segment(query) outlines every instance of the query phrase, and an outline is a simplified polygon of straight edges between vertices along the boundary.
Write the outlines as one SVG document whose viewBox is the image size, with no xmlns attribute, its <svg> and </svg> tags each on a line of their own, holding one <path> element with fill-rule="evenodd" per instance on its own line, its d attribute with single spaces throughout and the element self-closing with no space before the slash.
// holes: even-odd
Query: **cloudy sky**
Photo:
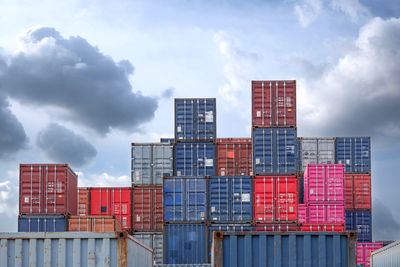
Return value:
<svg viewBox="0 0 400 267">
<path fill-rule="evenodd" d="M 15 231 L 18 206 L 18 163 L 47 162 L 70 163 L 79 176 L 79 185 L 129 185 L 130 161 L 130 143 L 157 141 L 162 137 L 173 137 L 173 97 L 217 97 L 218 136 L 223 137 L 250 137 L 250 80 L 275 79 L 296 79 L 298 86 L 298 136 L 373 136 L 373 163 L 374 239 L 400 239 L 400 206 L 396 204 L 398 198 L 400 151 L 400 7 L 397 0 L 269 0 L 238 0 L 94 1 L 14 1 L 2 0 L 0 4 L 0 216 L 0 231 Z"/>
</svg>

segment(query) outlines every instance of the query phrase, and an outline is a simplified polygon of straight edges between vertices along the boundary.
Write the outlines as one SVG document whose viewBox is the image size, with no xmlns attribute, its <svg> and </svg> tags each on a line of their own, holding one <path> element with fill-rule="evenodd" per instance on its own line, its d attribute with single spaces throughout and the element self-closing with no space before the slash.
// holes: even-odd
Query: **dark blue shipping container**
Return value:
<svg viewBox="0 0 400 267">
<path fill-rule="evenodd" d="M 18 220 L 18 232 L 67 232 L 67 219 L 63 216 L 57 215 L 53 216 L 49 215 L 21 215 Z"/>
<path fill-rule="evenodd" d="M 184 177 L 165 177 L 163 180 L 163 203 L 164 221 L 169 222 L 201 221 L 207 220 L 207 180 L 203 177 L 190 177 L 186 176 Z"/>
<path fill-rule="evenodd" d="M 365 243 L 372 242 L 372 229 L 371 212 L 369 211 L 346 211 L 346 231 L 351 231 L 349 230 L 357 231 L 357 241 L 360 242 Z"/>
<path fill-rule="evenodd" d="M 208 142 L 204 142 L 202 143 L 177 143 L 174 148 L 174 176 L 210 176 L 215 175 L 215 144 Z"/>
<path fill-rule="evenodd" d="M 208 262 L 207 251 L 207 229 L 205 224 L 166 224 L 164 227 L 164 264 L 191 264 L 206 263 Z"/>
<path fill-rule="evenodd" d="M 252 221 L 252 179 L 248 176 L 218 176 L 216 177 L 212 177 L 208 179 L 208 184 L 209 192 L 208 196 L 209 210 L 209 220 L 214 222 L 243 223 Z"/>
<path fill-rule="evenodd" d="M 336 137 L 336 163 L 345 164 L 345 172 L 350 173 L 363 173 L 371 171 L 371 146 L 370 137 Z"/>
<path fill-rule="evenodd" d="M 297 142 L 297 130 L 294 128 L 253 128 L 253 171 L 255 175 L 280 175 L 295 174 L 298 168 L 297 161 L 297 149 L 298 151 Z"/>
<path fill-rule="evenodd" d="M 175 141 L 197 141 L 216 140 L 216 98 L 203 98 L 201 99 L 175 99 Z"/>
<path fill-rule="evenodd" d="M 175 141 L 175 139 L 173 138 L 160 138 L 160 143 L 166 143 L 173 144 Z"/>
</svg>

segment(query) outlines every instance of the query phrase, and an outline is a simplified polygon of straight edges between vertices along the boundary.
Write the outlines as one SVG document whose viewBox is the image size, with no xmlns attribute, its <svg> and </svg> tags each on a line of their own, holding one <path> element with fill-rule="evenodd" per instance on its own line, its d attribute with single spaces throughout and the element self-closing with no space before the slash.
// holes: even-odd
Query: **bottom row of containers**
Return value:
<svg viewBox="0 0 400 267">
<path fill-rule="evenodd" d="M 139 266 L 143 267 L 152 266 L 154 257 L 152 249 L 135 238 L 123 233 L 87 233 L 65 232 L 63 233 L 0 233 L 0 266 L 115 266 L 122 267 Z M 233 233 L 215 231 L 213 241 L 212 265 L 217 266 L 244 266 L 248 267 L 257 266 L 356 266 L 356 240 L 354 232 L 288 233 L 267 233 L 263 232 Z M 168 228 L 166 235 L 172 235 L 166 249 L 170 251 L 167 258 L 174 261 L 181 256 L 194 263 L 204 263 L 206 252 L 205 246 L 206 240 L 200 232 L 205 230 L 204 225 L 187 225 Z M 174 246 L 170 250 L 168 246 Z M 183 236 L 187 237 L 184 242 Z"/>
</svg>

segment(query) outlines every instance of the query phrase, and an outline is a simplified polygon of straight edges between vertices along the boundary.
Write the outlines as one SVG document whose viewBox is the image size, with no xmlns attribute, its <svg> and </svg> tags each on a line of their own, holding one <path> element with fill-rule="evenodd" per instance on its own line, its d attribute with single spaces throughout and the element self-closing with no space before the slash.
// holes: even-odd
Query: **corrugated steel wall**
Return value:
<svg viewBox="0 0 400 267">
<path fill-rule="evenodd" d="M 398 241 L 382 248 L 371 253 L 371 267 L 395 267 L 400 266 L 400 241 Z"/>
<path fill-rule="evenodd" d="M 350 173 L 365 173 L 371 171 L 371 146 L 370 137 L 337 137 L 336 140 L 336 162 L 338 163 L 345 164 L 345 172 Z"/>
<path fill-rule="evenodd" d="M 67 218 L 61 215 L 21 215 L 18 219 L 18 232 L 63 232 L 67 231 Z"/>
<path fill-rule="evenodd" d="M 163 256 L 163 235 L 160 231 L 160 233 L 156 232 L 137 232 L 133 234 L 133 237 L 137 239 L 154 250 L 154 263 L 157 264 L 162 264 Z"/>
<path fill-rule="evenodd" d="M 215 144 L 210 142 L 204 142 L 202 143 L 177 143 L 174 148 L 174 175 L 179 176 L 184 176 L 215 175 Z"/>
<path fill-rule="evenodd" d="M 335 138 L 299 138 L 299 153 L 300 171 L 304 171 L 308 163 L 309 164 L 335 164 Z"/>
<path fill-rule="evenodd" d="M 366 210 L 362 211 L 346 211 L 346 231 L 357 231 L 357 241 L 360 242 L 372 242 L 372 222 L 371 211 L 369 210 Z"/>
</svg>

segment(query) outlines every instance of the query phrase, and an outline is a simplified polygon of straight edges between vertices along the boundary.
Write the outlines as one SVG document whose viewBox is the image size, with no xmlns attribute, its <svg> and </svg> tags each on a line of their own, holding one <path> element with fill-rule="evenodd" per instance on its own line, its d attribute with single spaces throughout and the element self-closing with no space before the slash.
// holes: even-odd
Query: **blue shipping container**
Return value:
<svg viewBox="0 0 400 267">
<path fill-rule="evenodd" d="M 207 230 L 205 224 L 166 224 L 164 227 L 164 263 L 169 264 L 189 264 L 208 263 L 207 250 Z"/>
<path fill-rule="evenodd" d="M 175 139 L 173 138 L 160 138 L 160 143 L 166 143 L 173 144 L 175 141 Z"/>
<path fill-rule="evenodd" d="M 207 219 L 207 183 L 205 177 L 165 177 L 163 181 L 163 204 L 164 220 L 172 222 L 197 221 L 203 221 Z"/>
<path fill-rule="evenodd" d="M 371 146 L 370 137 L 336 137 L 336 163 L 345 164 L 345 172 L 350 173 L 363 173 L 371 171 Z"/>
<path fill-rule="evenodd" d="M 346 211 L 346 231 L 351 231 L 349 230 L 357 231 L 357 241 L 363 243 L 372 242 L 372 229 L 371 212 L 369 211 Z"/>
<path fill-rule="evenodd" d="M 239 222 L 250 222 L 252 219 L 252 179 L 248 176 L 219 176 L 215 177 L 208 178 L 208 184 L 209 192 L 208 196 L 209 210 L 209 220 L 215 222 L 226 222 L 230 223 Z"/>
<path fill-rule="evenodd" d="M 175 99 L 175 140 L 180 141 L 185 141 L 216 140 L 216 98 L 211 98 L 193 99 L 187 98 L 189 99 Z"/>
<path fill-rule="evenodd" d="M 356 267 L 356 239 L 354 233 L 340 232 L 312 232 L 270 233 L 266 232 L 250 233 L 230 233 L 214 232 L 213 254 L 214 266 L 224 266 L 229 267 L 233 266 L 240 267 L 272 266 L 276 267 L 285 266 L 301 267 L 310 266 L 341 266 Z"/>
<path fill-rule="evenodd" d="M 253 128 L 253 171 L 255 175 L 280 175 L 295 174 L 298 168 L 297 161 L 298 150 L 297 131 L 295 128 Z"/>
<path fill-rule="evenodd" d="M 208 142 L 204 142 L 202 143 L 177 143 L 174 148 L 174 175 L 179 176 L 200 176 L 198 175 L 206 176 L 206 175 L 210 176 L 215 175 L 215 144 Z"/>
<path fill-rule="evenodd" d="M 63 216 L 57 215 L 53 216 L 49 215 L 21 215 L 18 219 L 18 232 L 67 232 L 67 219 Z"/>
</svg>

